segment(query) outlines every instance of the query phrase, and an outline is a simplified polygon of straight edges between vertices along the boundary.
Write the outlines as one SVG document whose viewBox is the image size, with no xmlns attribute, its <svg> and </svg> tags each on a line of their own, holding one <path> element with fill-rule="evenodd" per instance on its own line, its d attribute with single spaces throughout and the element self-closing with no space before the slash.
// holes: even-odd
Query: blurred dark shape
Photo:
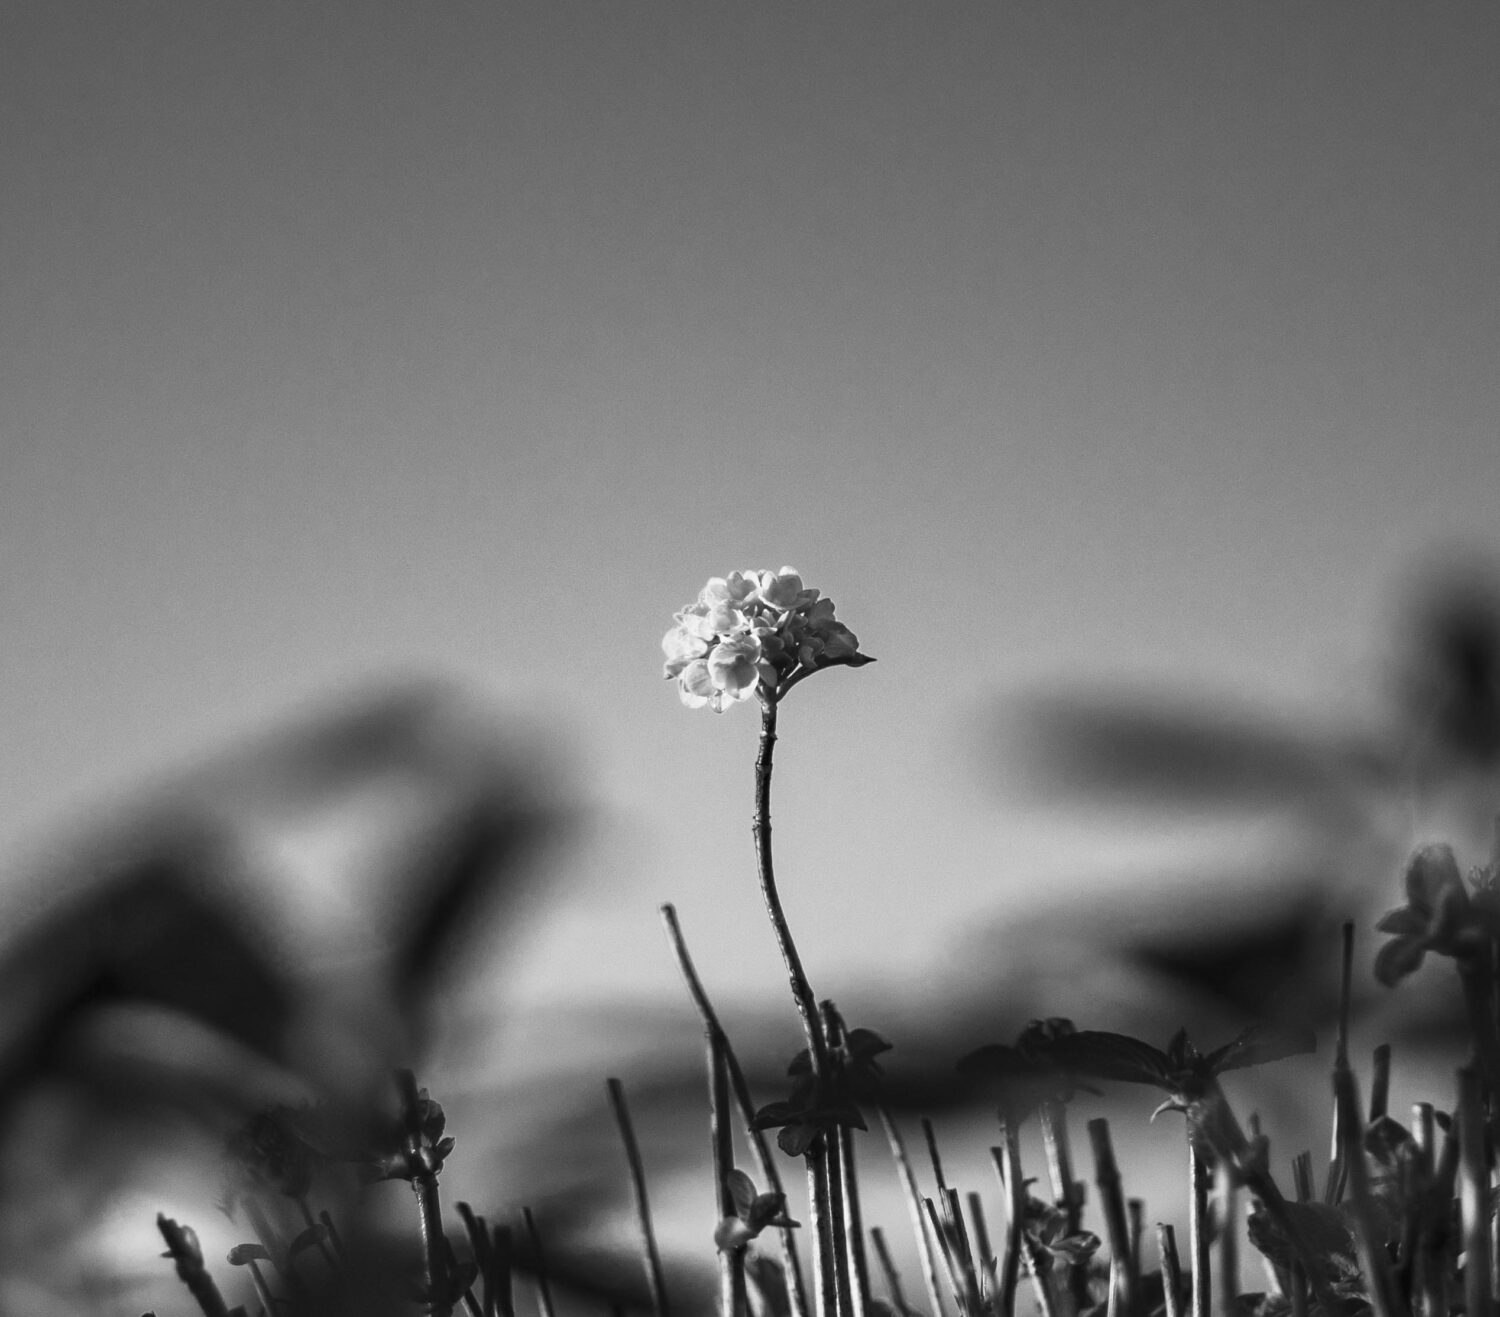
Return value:
<svg viewBox="0 0 1500 1317">
<path fill-rule="evenodd" d="M 576 821 L 544 748 L 455 687 L 408 683 L 315 711 L 286 729 L 201 764 L 103 815 L 84 839 L 65 838 L 45 861 L 9 885 L 0 951 L 0 1255 L 48 1266 L 75 1303 L 103 1285 L 85 1241 L 127 1185 L 166 1186 L 184 1161 L 211 1178 L 231 1130 L 269 1100 L 329 1099 L 355 1123 L 374 1120 L 393 1065 L 422 1065 L 450 970 L 481 948 L 491 956 L 520 915 L 543 849 Z M 287 874 L 271 872 L 266 860 L 280 840 L 343 827 L 358 809 L 354 831 L 374 819 L 380 826 L 381 851 L 348 898 L 360 945 L 336 946 L 327 969 L 313 971 L 288 939 L 298 907 L 285 901 Z M 18 1269 L 0 1280 L 28 1283 Z"/>
<path fill-rule="evenodd" d="M 1471 559 L 1428 567 L 1414 590 L 1408 649 L 1398 681 L 1397 695 L 1415 742 L 1414 751 L 1444 758 L 1469 767 L 1490 768 L 1500 761 L 1500 581 L 1494 564 Z"/>
<path fill-rule="evenodd" d="M 228 872 L 237 862 L 226 835 L 206 820 L 163 818 L 132 838 L 119 838 L 118 853 L 102 855 L 92 887 L 66 897 L 63 904 L 12 939 L 0 964 L 0 1000 L 11 1004 L 0 1021 L 0 1129 L 28 1081 L 57 1069 L 91 1015 L 122 1004 L 145 1004 L 173 1010 L 271 1060 L 276 1058 L 295 1009 L 294 990 L 269 960 L 250 913 L 232 894 Z M 183 1096 L 172 1083 L 162 1095 L 164 1102 Z"/>
<path fill-rule="evenodd" d="M 1167 980 L 1185 994 L 1218 1002 L 1230 1016 L 1299 1013 L 1312 1006 L 1324 1013 L 1334 1004 L 1326 998 L 1331 982 L 1320 982 L 1316 970 L 1329 964 L 1335 922 L 1329 918 L 1328 900 L 1313 889 L 1282 901 L 1265 903 L 1231 927 L 1205 916 L 1195 933 L 1186 938 L 1147 929 L 1124 948 L 1133 965 Z"/>
<path fill-rule="evenodd" d="M 482 798 L 441 822 L 421 843 L 409 862 L 414 872 L 426 874 L 426 881 L 397 894 L 403 902 L 394 915 L 400 934 L 391 962 L 394 997 L 416 1012 L 434 1003 L 444 978 L 465 950 L 475 942 L 478 930 L 494 927 L 495 906 L 506 875 L 522 871 L 538 846 L 553 834 L 558 822 L 555 810 Z"/>
<path fill-rule="evenodd" d="M 1025 775 L 1029 792 L 1078 803 L 1155 809 L 1142 818 L 1158 833 L 1207 821 L 1250 820 L 1284 859 L 1281 873 L 1247 874 L 1233 859 L 1159 882 L 1086 880 L 1090 900 L 1071 915 L 1080 956 L 1134 970 L 1199 1004 L 1219 1008 L 1230 1023 L 1300 1017 L 1327 1025 L 1337 1009 L 1337 926 L 1352 919 L 1369 949 L 1376 917 L 1398 899 L 1401 869 L 1421 827 L 1457 828 L 1460 851 L 1500 809 L 1500 589 L 1495 568 L 1448 556 L 1419 573 L 1405 617 L 1383 713 L 1377 700 L 1366 725 L 1330 720 L 1321 727 L 1264 714 L 1226 713 L 1226 702 L 1157 692 L 1057 693 L 1030 699 L 1001 728 L 1002 752 Z M 1388 1015 L 1395 1042 L 1420 1030 L 1423 1042 L 1433 1041 L 1427 1012 L 1361 988 L 1358 1003 Z M 1028 996 L 1028 966 L 1016 964 L 1007 980 Z"/>
<path fill-rule="evenodd" d="M 1016 739 L 1026 775 L 1026 790 L 1051 797 L 1058 790 L 1077 798 L 1187 810 L 1226 806 L 1241 809 L 1290 806 L 1340 809 L 1352 788 L 1379 780 L 1384 766 L 1365 750 L 1313 740 L 1302 730 L 1276 726 L 1247 712 L 1235 716 L 1221 702 L 1201 698 L 1194 704 L 1156 692 L 1074 692 L 1032 697 L 1021 704 Z M 1006 726 L 1007 752 L 1012 728 Z"/>
</svg>

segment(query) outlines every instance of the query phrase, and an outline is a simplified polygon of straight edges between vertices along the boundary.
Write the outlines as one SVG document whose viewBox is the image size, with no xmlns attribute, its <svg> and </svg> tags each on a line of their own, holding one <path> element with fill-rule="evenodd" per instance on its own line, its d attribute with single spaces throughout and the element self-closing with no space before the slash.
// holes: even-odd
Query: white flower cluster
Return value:
<svg viewBox="0 0 1500 1317">
<path fill-rule="evenodd" d="M 804 588 L 800 575 L 790 566 L 778 571 L 746 571 L 709 579 L 696 602 L 675 614 L 676 625 L 663 637 L 664 677 L 677 679 L 682 702 L 691 708 L 709 707 L 721 713 L 727 702 L 745 701 L 759 694 L 773 698 L 782 679 L 799 667 L 806 670 L 859 657 L 857 637 L 834 617 L 834 604 L 815 589 Z"/>
</svg>

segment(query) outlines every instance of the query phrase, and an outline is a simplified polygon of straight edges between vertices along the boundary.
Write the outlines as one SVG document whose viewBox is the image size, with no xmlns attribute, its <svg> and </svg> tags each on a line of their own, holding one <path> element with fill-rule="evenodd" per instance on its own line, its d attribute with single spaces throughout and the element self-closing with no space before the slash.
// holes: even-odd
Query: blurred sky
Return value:
<svg viewBox="0 0 1500 1317">
<path fill-rule="evenodd" d="M 469 681 L 549 739 L 595 822 L 555 875 L 559 894 L 507 971 L 518 995 L 679 992 L 655 908 L 673 899 L 713 990 L 772 994 L 781 978 L 757 905 L 749 831 L 755 711 L 687 712 L 660 675 L 659 637 L 710 574 L 790 563 L 824 591 L 878 664 L 807 683 L 784 706 L 776 793 L 781 885 L 816 987 L 836 995 L 870 975 L 933 976 L 975 914 L 1046 897 L 1102 855 L 1102 842 L 1006 803 L 983 773 L 982 727 L 1009 696 L 1058 682 L 1148 679 L 1329 718 L 1375 701 L 1393 589 L 1417 555 L 1442 542 L 1493 544 L 1500 471 L 1500 9 L 1395 5 L 609 3 L 85 4 L 51 0 L 0 9 L 0 618 L 0 848 L 13 871 L 122 793 L 321 700 L 391 676 L 433 671 Z"/>
</svg>

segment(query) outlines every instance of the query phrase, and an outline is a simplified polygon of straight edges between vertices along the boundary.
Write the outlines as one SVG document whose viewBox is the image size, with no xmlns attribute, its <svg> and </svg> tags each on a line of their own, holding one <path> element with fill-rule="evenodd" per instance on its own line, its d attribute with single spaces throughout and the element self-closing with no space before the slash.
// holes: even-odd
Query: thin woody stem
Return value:
<svg viewBox="0 0 1500 1317">
<path fill-rule="evenodd" d="M 774 748 L 776 741 L 777 704 L 773 698 L 762 702 L 762 730 L 755 770 L 755 810 L 753 828 L 761 890 L 767 911 L 788 976 L 793 997 L 805 1035 L 815 1075 L 821 1083 L 827 1073 L 827 1055 L 816 999 L 805 972 L 782 907 L 775 881 L 771 843 L 770 793 Z"/>
<path fill-rule="evenodd" d="M 762 895 L 787 973 L 806 1041 L 816 1087 L 821 1091 L 828 1078 L 828 1058 L 819 1010 L 784 913 L 776 887 L 771 846 L 770 791 L 776 733 L 777 707 L 775 696 L 762 698 L 762 732 L 755 767 L 755 805 L 753 832 Z M 815 1139 L 807 1155 L 810 1213 L 815 1252 L 815 1305 L 821 1317 L 834 1311 L 838 1296 L 837 1263 L 843 1243 L 833 1233 L 828 1179 L 829 1153 L 824 1138 Z"/>
<path fill-rule="evenodd" d="M 755 1108 L 743 1070 L 694 966 L 673 905 L 667 903 L 659 907 L 663 922 L 686 985 L 707 1031 L 720 1045 L 727 1068 L 731 1087 L 763 1179 L 770 1192 L 783 1193 L 784 1187 L 763 1131 L 754 1127 Z M 797 1247 L 792 1229 L 781 1226 L 778 1231 L 792 1317 L 809 1317 L 808 1301 Z"/>
</svg>

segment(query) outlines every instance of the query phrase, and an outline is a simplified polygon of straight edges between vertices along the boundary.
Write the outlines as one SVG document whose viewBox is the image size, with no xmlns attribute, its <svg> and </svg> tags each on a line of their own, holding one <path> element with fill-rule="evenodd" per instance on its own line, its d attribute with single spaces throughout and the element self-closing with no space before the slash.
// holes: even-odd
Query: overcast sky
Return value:
<svg viewBox="0 0 1500 1317">
<path fill-rule="evenodd" d="M 0 543 L 0 848 L 24 858 L 150 771 L 168 774 L 265 723 L 389 673 L 447 672 L 554 732 L 599 830 L 574 861 L 523 974 L 588 994 L 619 981 L 675 992 L 655 905 L 675 899 L 699 949 L 774 992 L 775 954 L 756 919 L 748 828 L 755 712 L 687 712 L 660 676 L 660 634 L 711 573 L 790 564 L 830 596 L 878 665 L 802 686 L 784 709 L 777 799 L 783 887 L 810 963 L 843 973 L 879 954 L 929 968 L 971 914 L 1032 895 L 1065 844 L 1008 808 L 981 771 L 978 729 L 1014 694 L 1060 682 L 1150 678 L 1298 708 L 1355 705 L 1375 675 L 1394 582 L 1434 542 L 1493 542 L 1500 474 L 1500 87 L 1495 9 L 1398 4 L 547 4 L 7 4 L 0 19 Z"/>
</svg>

